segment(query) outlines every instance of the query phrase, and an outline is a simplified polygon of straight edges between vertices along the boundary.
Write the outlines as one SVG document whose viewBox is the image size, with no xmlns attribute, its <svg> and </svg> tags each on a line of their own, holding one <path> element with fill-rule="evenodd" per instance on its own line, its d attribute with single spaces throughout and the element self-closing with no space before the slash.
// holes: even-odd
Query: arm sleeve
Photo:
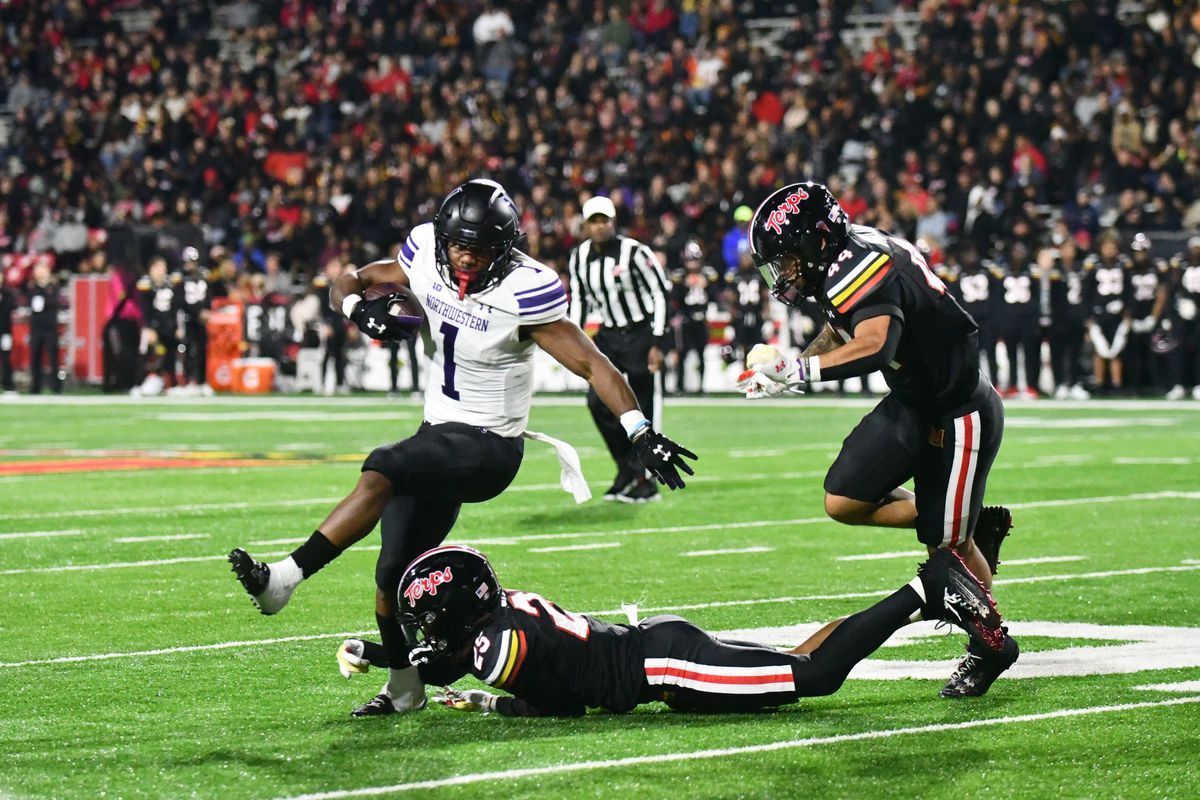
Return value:
<svg viewBox="0 0 1200 800">
<path fill-rule="evenodd" d="M 843 364 L 821 368 L 820 380 L 843 380 L 848 378 L 862 376 L 882 369 L 893 362 L 899 344 L 903 327 L 902 317 L 893 316 L 889 322 L 887 336 L 882 347 L 874 353 Z M 888 312 L 884 310 L 879 314 L 873 314 L 872 318 Z M 856 316 L 855 324 L 861 322 Z M 866 320 L 872 317 L 863 317 Z"/>
<path fill-rule="evenodd" d="M 545 708 L 536 706 L 521 698 L 504 696 L 497 699 L 496 712 L 504 716 L 517 717 L 539 717 L 548 716 L 571 717 L 583 716 L 587 710 L 582 705 L 574 706 L 564 706 L 556 708 Z"/>
<path fill-rule="evenodd" d="M 653 309 L 652 320 L 652 332 L 655 337 L 661 339 L 666 331 L 668 283 L 661 266 L 649 247 L 639 244 L 632 255 L 631 262 L 651 297 Z"/>
</svg>

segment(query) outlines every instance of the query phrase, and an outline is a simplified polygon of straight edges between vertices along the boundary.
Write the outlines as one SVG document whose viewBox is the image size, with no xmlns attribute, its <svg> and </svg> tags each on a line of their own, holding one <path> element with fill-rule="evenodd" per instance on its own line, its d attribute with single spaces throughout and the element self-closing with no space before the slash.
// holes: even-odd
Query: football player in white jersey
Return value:
<svg viewBox="0 0 1200 800">
<path fill-rule="evenodd" d="M 501 493 L 515 477 L 523 456 L 523 438 L 532 396 L 534 346 L 538 345 L 575 374 L 585 378 L 626 429 L 646 468 L 671 489 L 684 487 L 680 472 L 693 473 L 682 457 L 697 457 L 656 431 L 644 417 L 626 380 L 567 316 L 566 292 L 556 272 L 515 249 L 520 234 L 518 213 L 501 185 L 479 178 L 457 187 L 443 202 L 433 222 L 416 226 L 394 260 L 379 261 L 338 277 L 329 300 L 372 338 L 395 339 L 413 335 L 412 327 L 387 312 L 395 295 L 363 300 L 363 294 L 373 285 L 398 284 L 412 293 L 424 310 L 432 349 L 423 423 L 412 437 L 375 449 L 363 463 L 359 481 L 305 543 L 284 560 L 267 565 L 238 548 L 228 557 L 236 575 L 262 614 L 275 614 L 285 606 L 296 587 L 380 524 L 382 545 L 376 568 L 376 613 L 383 644 L 399 665 L 407 649 L 406 634 L 396 619 L 395 595 L 403 570 L 417 555 L 440 544 L 451 530 L 463 502 L 483 502 Z M 378 696 L 355 711 L 354 716 L 376 716 L 423 708 L 427 699 L 416 669 L 390 669 L 388 682 Z"/>
</svg>

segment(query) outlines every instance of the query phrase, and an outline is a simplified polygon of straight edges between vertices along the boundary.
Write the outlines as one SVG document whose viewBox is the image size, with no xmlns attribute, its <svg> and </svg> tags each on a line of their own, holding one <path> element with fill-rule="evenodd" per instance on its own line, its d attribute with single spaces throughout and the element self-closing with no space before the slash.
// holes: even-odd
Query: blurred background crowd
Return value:
<svg viewBox="0 0 1200 800">
<path fill-rule="evenodd" d="M 202 275 L 210 296 L 289 306 L 284 337 L 301 345 L 306 328 L 351 347 L 338 318 L 290 310 L 347 266 L 391 255 L 411 227 L 431 218 L 444 194 L 466 178 L 486 175 L 503 183 L 523 213 L 524 250 L 562 271 L 580 235 L 580 204 L 595 193 L 613 197 L 621 231 L 651 245 L 674 281 L 677 329 L 703 314 L 713 343 L 695 365 L 730 363 L 756 338 L 801 342 L 813 332 L 814 315 L 777 309 L 757 281 L 744 236 L 750 210 L 776 186 L 799 178 L 827 182 L 854 222 L 884 228 L 913 240 L 982 324 L 990 367 L 999 344 L 1009 392 L 1083 395 L 1098 388 L 1181 396 L 1198 382 L 1200 239 L 1187 244 L 1200 226 L 1200 16 L 1196 2 L 898 0 L 617 0 L 484 1 L 378 0 L 123 0 L 11 0 L 0 7 L 0 240 L 5 286 L 0 319 L 34 313 L 35 286 L 64 285 L 76 274 L 115 274 L 109 313 L 151 329 L 156 286 L 181 294 L 188 275 Z M 172 297 L 171 347 L 188 348 L 189 327 L 206 312 Z M 1053 379 L 1038 381 L 1043 345 L 1056 340 Z M 678 390 L 709 385 L 690 368 L 672 381 Z M 167 278 L 149 275 L 156 256 Z"/>
</svg>

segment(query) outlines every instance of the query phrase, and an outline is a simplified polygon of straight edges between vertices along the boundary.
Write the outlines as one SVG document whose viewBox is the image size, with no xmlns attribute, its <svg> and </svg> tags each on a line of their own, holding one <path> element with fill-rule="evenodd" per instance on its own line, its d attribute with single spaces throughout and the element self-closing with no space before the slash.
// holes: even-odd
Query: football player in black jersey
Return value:
<svg viewBox="0 0 1200 800">
<path fill-rule="evenodd" d="M 143 333 L 142 351 L 147 357 L 147 372 L 161 373 L 160 377 L 164 387 L 174 386 L 176 375 L 176 358 L 178 345 L 177 332 L 179 325 L 176 301 L 176 289 L 180 282 L 178 276 L 173 282 L 168 275 L 166 258 L 157 255 L 151 261 L 144 276 L 137 281 L 136 288 L 146 324 Z"/>
<path fill-rule="evenodd" d="M 1009 246 L 997 293 L 1000 322 L 1000 338 L 1004 341 L 1009 365 L 1009 385 L 1005 396 L 1023 396 L 1036 399 L 1041 361 L 1040 357 L 1041 341 L 1039 322 L 1040 298 L 1040 272 L 1032 268 L 1030 251 L 1022 241 L 1015 241 Z M 1018 363 L 1023 369 L 1023 380 L 1019 378 Z M 1022 382 L 1025 390 L 1018 388 Z"/>
<path fill-rule="evenodd" d="M 1155 257 L 1151 252 L 1152 242 L 1145 234 L 1139 232 L 1134 236 L 1130 246 L 1131 254 L 1128 272 L 1128 312 L 1130 319 L 1130 332 L 1126 358 L 1125 385 L 1132 391 L 1144 393 L 1150 390 L 1164 393 L 1173 386 L 1164 360 L 1158 357 L 1152 346 L 1152 339 L 1159 328 L 1167 305 L 1167 284 L 1169 268 L 1165 259 Z"/>
<path fill-rule="evenodd" d="M 943 273 L 947 280 L 947 290 L 978 324 L 979 332 L 980 350 L 990 376 L 996 376 L 996 350 L 998 335 L 997 331 L 993 285 L 998 279 L 1000 271 L 991 261 L 985 262 L 981 259 L 975 245 L 966 244 L 961 247 L 955 264 L 948 264 Z"/>
<path fill-rule="evenodd" d="M 1187 250 L 1176 255 L 1171 262 L 1170 282 L 1171 300 L 1168 316 L 1177 346 L 1174 356 L 1177 362 L 1180 384 L 1172 399 L 1178 399 L 1184 396 L 1183 386 L 1192 385 L 1192 398 L 1200 401 L 1200 236 L 1192 236 L 1187 243 Z"/>
<path fill-rule="evenodd" d="M 1085 293 L 1092 310 L 1088 323 L 1088 335 L 1094 351 L 1094 379 L 1097 390 L 1109 389 L 1120 392 L 1124 384 L 1124 355 L 1130 328 L 1130 321 L 1127 309 L 1127 286 L 1128 260 L 1120 251 L 1119 239 L 1114 231 L 1108 231 L 1101 235 L 1098 253 L 1086 258 L 1083 265 Z"/>
<path fill-rule="evenodd" d="M 469 674 L 512 695 L 503 697 L 483 690 L 447 690 L 437 699 L 458 710 L 494 711 L 504 716 L 580 716 L 591 706 L 621 714 L 644 702 L 663 701 L 676 710 L 707 712 L 744 712 L 791 703 L 802 697 L 829 695 L 838 690 L 853 666 L 882 645 L 893 632 L 918 619 L 944 620 L 962 627 L 979 647 L 990 652 L 1015 645 L 1006 635 L 990 595 L 952 550 L 936 550 L 919 569 L 917 578 L 860 613 L 829 623 L 800 646 L 786 652 L 755 643 L 717 639 L 681 617 L 658 615 L 635 625 L 615 624 L 567 611 L 537 593 L 502 589 L 489 562 L 481 553 L 463 546 L 444 546 L 425 552 L 407 567 L 398 589 L 399 620 L 422 634 L 407 652 L 408 662 L 418 667 L 424 683 L 447 685 Z M 350 638 L 337 651 L 339 667 L 345 677 L 376 667 L 391 667 L 381 644 Z"/>
<path fill-rule="evenodd" d="M 1088 312 L 1077 246 L 1069 239 L 1048 254 L 1053 257 L 1043 278 L 1048 282 L 1050 322 L 1049 337 L 1051 364 L 1056 386 L 1055 399 L 1088 399 L 1090 395 L 1083 386 L 1084 376 L 1081 358 L 1082 346 L 1085 335 Z"/>
<path fill-rule="evenodd" d="M 796 360 L 765 344 L 751 352 L 738 386 L 752 399 L 806 389 L 812 382 L 862 376 L 881 369 L 891 391 L 847 437 L 824 482 L 826 512 L 842 523 L 914 529 L 928 549 L 953 548 L 988 588 L 997 565 L 1000 542 L 1011 527 L 1011 514 L 1003 507 L 982 508 L 986 479 L 1001 442 L 1004 419 L 1003 403 L 979 367 L 978 325 L 955 301 L 912 243 L 873 228 L 852 224 L 824 185 L 798 182 L 775 192 L 760 205 L 750 226 L 751 249 L 775 297 L 790 306 L 806 295 L 817 299 L 829 324 Z M 941 694 L 948 697 L 983 694 L 989 682 L 980 680 L 984 672 L 998 674 L 1012 662 L 997 665 L 997 659 L 1016 658 L 1016 646 L 991 654 L 972 646 Z M 902 486 L 913 478 L 915 494 Z"/>
<path fill-rule="evenodd" d="M 185 374 L 189 384 L 199 387 L 207 387 L 207 349 L 208 345 L 207 324 L 212 301 L 208 273 L 200 266 L 198 250 L 192 246 L 183 250 L 182 261 L 183 268 L 176 294 L 176 303 L 180 312 Z"/>
</svg>

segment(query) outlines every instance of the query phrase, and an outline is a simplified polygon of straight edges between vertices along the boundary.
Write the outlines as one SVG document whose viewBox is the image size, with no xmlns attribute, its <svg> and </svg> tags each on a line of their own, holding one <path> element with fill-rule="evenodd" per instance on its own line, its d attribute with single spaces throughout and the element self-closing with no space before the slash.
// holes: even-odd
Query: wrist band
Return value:
<svg viewBox="0 0 1200 800">
<path fill-rule="evenodd" d="M 626 432 L 628 437 L 632 439 L 635 433 L 645 426 L 649 426 L 649 422 L 640 410 L 635 409 L 626 412 L 620 415 L 619 420 Z"/>
<path fill-rule="evenodd" d="M 343 300 L 341 306 L 343 315 L 348 318 L 350 317 L 358 303 L 362 301 L 362 296 L 358 294 L 349 294 Z"/>
<path fill-rule="evenodd" d="M 821 370 L 819 360 L 819 356 L 811 356 L 806 359 L 804 364 L 805 380 L 809 383 L 815 383 L 821 381 Z"/>
</svg>

